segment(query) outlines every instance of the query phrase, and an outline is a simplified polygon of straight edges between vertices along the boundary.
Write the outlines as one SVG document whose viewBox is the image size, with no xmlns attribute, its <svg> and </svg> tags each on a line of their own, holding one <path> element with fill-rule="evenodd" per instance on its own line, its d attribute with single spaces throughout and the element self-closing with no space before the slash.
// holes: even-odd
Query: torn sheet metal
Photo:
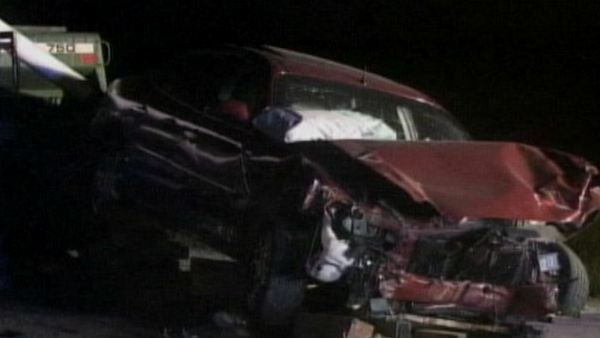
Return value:
<svg viewBox="0 0 600 338">
<path fill-rule="evenodd" d="M 265 178 L 265 168 L 260 168 L 267 158 L 282 158 L 268 165 L 274 170 L 281 163 L 280 169 L 291 164 L 285 158 L 301 155 L 327 184 L 333 183 L 354 192 L 354 197 L 361 197 L 366 192 L 379 195 L 373 202 L 385 201 L 396 205 L 401 198 L 414 205 L 397 209 L 404 214 L 417 210 L 418 204 L 429 212 L 434 209 L 444 216 L 458 220 L 464 217 L 518 219 L 580 224 L 593 212 L 600 209 L 600 188 L 597 177 L 598 169 L 581 158 L 566 153 L 515 143 L 489 142 L 411 142 L 354 140 L 312 141 L 276 145 L 254 129 L 225 123 L 207 113 L 193 112 L 202 123 L 191 123 L 173 116 L 189 114 L 167 97 L 150 96 L 142 89 L 122 81 L 113 84 L 113 91 L 110 95 L 122 119 L 126 111 L 134 121 L 133 133 L 137 133 L 136 147 L 145 150 L 157 148 L 149 143 L 167 143 L 178 149 L 165 151 L 163 160 L 170 163 L 180 153 L 190 161 L 185 166 L 191 169 L 185 176 L 207 175 L 207 170 L 215 170 L 210 179 L 231 190 L 244 181 L 242 172 L 258 174 Z M 218 146 L 218 154 L 207 149 L 207 144 Z M 290 179 L 289 184 L 301 189 L 306 182 L 295 183 Z M 224 170 L 223 161 L 231 165 L 230 170 Z M 250 182 L 267 181 L 252 179 Z M 222 177 L 226 171 L 229 177 Z M 148 103 L 142 105 L 134 101 Z M 244 163 L 244 157 L 250 160 Z"/>
<path fill-rule="evenodd" d="M 427 202 L 442 214 L 458 218 L 465 217 L 521 219 L 575 223 L 580 224 L 592 213 L 600 209 L 600 190 L 597 179 L 598 169 L 581 158 L 566 153 L 515 143 L 486 142 L 415 142 L 331 141 L 336 147 L 403 189 L 417 202 Z"/>
<path fill-rule="evenodd" d="M 366 193 L 380 195 L 373 202 L 385 201 L 396 205 L 403 199 L 414 205 L 397 208 L 406 216 L 408 211 L 416 212 L 420 206 L 428 211 L 435 210 L 446 217 L 457 220 L 465 217 L 484 218 L 518 219 L 580 224 L 593 212 L 600 209 L 600 190 L 597 177 L 598 169 L 581 158 L 566 153 L 515 143 L 487 142 L 408 142 L 351 140 L 333 141 L 313 141 L 266 147 L 256 133 L 239 127 L 227 126 L 206 114 L 202 126 L 177 119 L 159 110 L 132 102 L 115 95 L 111 95 L 117 106 L 127 106 L 119 109 L 121 116 L 126 112 L 135 117 L 134 136 L 136 149 L 146 151 L 157 149 L 157 141 L 175 147 L 161 154 L 165 149 L 158 151 L 165 162 L 173 162 L 177 158 L 186 158 L 190 161 L 185 164 L 186 176 L 206 176 L 209 170 L 215 170 L 210 176 L 212 182 L 229 191 L 243 191 L 244 172 L 259 174 L 262 178 L 266 173 L 262 167 L 267 158 L 276 160 L 267 167 L 280 172 L 292 163 L 284 159 L 299 153 L 327 184 L 333 183 L 354 193 L 355 198 Z M 288 175 L 290 184 L 300 190 L 305 182 L 294 182 Z M 167 111 L 173 108 L 164 101 L 156 106 L 164 106 Z M 218 146 L 217 153 L 207 148 L 207 144 Z M 251 155 L 243 150 L 241 144 L 245 144 L 245 149 L 253 149 Z M 250 183 L 267 181 L 252 179 Z"/>
<path fill-rule="evenodd" d="M 429 278 L 409 273 L 402 273 L 396 278 L 391 278 L 387 279 L 380 284 L 380 290 L 385 298 L 431 304 L 439 306 L 453 305 L 468 310 L 484 313 L 497 313 L 501 314 L 506 313 L 509 306 L 514 296 L 514 291 L 502 286 L 493 285 L 486 283 L 474 283 L 467 281 L 446 281 Z"/>
<path fill-rule="evenodd" d="M 380 290 L 384 297 L 395 300 L 416 302 L 426 304 L 422 310 L 429 311 L 439 311 L 445 309 L 463 310 L 498 315 L 504 315 L 509 313 L 514 315 L 541 316 L 552 313 L 557 311 L 556 297 L 558 290 L 555 284 L 547 284 L 541 283 L 520 286 L 514 288 L 485 283 L 466 281 L 449 281 L 426 277 L 410 273 L 400 272 L 394 279 L 390 276 L 380 284 Z"/>
</svg>

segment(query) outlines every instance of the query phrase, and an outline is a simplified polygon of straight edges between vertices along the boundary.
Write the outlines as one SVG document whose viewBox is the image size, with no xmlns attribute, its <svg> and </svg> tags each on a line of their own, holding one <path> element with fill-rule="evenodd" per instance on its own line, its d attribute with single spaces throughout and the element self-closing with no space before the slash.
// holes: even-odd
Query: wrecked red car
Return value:
<svg viewBox="0 0 600 338">
<path fill-rule="evenodd" d="M 347 308 L 375 315 L 403 312 L 453 318 L 475 318 L 496 321 L 511 318 L 543 319 L 554 313 L 577 314 L 586 303 L 588 283 L 584 267 L 575 254 L 559 241 L 541 236 L 533 225 L 553 226 L 566 235 L 582 227 L 600 207 L 597 169 L 583 159 L 561 152 L 516 143 L 474 142 L 449 113 L 424 94 L 371 73 L 315 57 L 273 47 L 216 49 L 191 53 L 146 75 L 115 81 L 93 123 L 93 133 L 102 146 L 102 159 L 95 176 L 94 210 L 105 215 L 116 208 L 136 209 L 161 221 L 171 233 L 194 233 L 223 259 L 240 262 L 240 275 L 248 279 L 247 301 L 252 312 L 268 323 L 283 323 L 302 306 L 306 286 L 336 285 L 344 291 Z"/>
</svg>

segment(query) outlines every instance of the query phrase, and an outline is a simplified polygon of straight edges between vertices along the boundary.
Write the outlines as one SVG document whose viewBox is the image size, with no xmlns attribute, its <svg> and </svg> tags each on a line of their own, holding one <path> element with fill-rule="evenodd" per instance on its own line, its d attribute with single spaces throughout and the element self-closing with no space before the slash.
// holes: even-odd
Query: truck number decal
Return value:
<svg viewBox="0 0 600 338">
<path fill-rule="evenodd" d="M 48 42 L 44 43 L 38 43 L 37 45 L 42 49 L 52 54 L 91 54 L 95 53 L 93 43 L 78 43 L 56 42 Z"/>
</svg>

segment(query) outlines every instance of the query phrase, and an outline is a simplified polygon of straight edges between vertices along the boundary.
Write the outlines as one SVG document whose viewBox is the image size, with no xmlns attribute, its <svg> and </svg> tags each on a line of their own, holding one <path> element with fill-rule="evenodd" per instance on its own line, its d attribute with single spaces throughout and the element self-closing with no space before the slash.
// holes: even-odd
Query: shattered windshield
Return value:
<svg viewBox="0 0 600 338">
<path fill-rule="evenodd" d="M 449 114 L 442 110 L 411 100 L 364 88 L 342 85 L 337 83 L 289 75 L 281 77 L 277 83 L 274 101 L 276 107 L 282 107 L 276 113 L 280 117 L 285 115 L 287 129 L 283 137 L 285 142 L 292 142 L 314 140 L 329 140 L 352 139 L 377 140 L 422 140 L 426 141 L 445 140 L 464 140 L 469 136 L 454 122 Z"/>
</svg>

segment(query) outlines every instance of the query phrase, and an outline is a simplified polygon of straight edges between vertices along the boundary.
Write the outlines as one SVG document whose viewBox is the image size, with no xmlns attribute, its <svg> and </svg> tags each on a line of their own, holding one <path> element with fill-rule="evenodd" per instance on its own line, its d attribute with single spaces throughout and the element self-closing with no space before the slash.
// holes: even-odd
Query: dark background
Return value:
<svg viewBox="0 0 600 338">
<path fill-rule="evenodd" d="M 593 1 L 558 4 L 552 0 L 540 3 L 478 2 L 452 4 L 448 1 L 335 1 L 331 0 L 309 1 L 171 1 L 146 0 L 126 1 L 116 4 L 94 0 L 65 1 L 1 0 L 0 17 L 13 24 L 67 25 L 73 31 L 97 31 L 112 44 L 114 59 L 108 74 L 113 78 L 138 72 L 179 54 L 214 43 L 271 44 L 330 58 L 373 71 L 417 88 L 429 94 L 455 114 L 476 138 L 490 140 L 513 140 L 558 148 L 580 154 L 600 164 L 600 152 L 596 150 L 596 136 L 600 128 L 598 91 L 600 87 L 600 19 L 600 3 Z"/>
</svg>

